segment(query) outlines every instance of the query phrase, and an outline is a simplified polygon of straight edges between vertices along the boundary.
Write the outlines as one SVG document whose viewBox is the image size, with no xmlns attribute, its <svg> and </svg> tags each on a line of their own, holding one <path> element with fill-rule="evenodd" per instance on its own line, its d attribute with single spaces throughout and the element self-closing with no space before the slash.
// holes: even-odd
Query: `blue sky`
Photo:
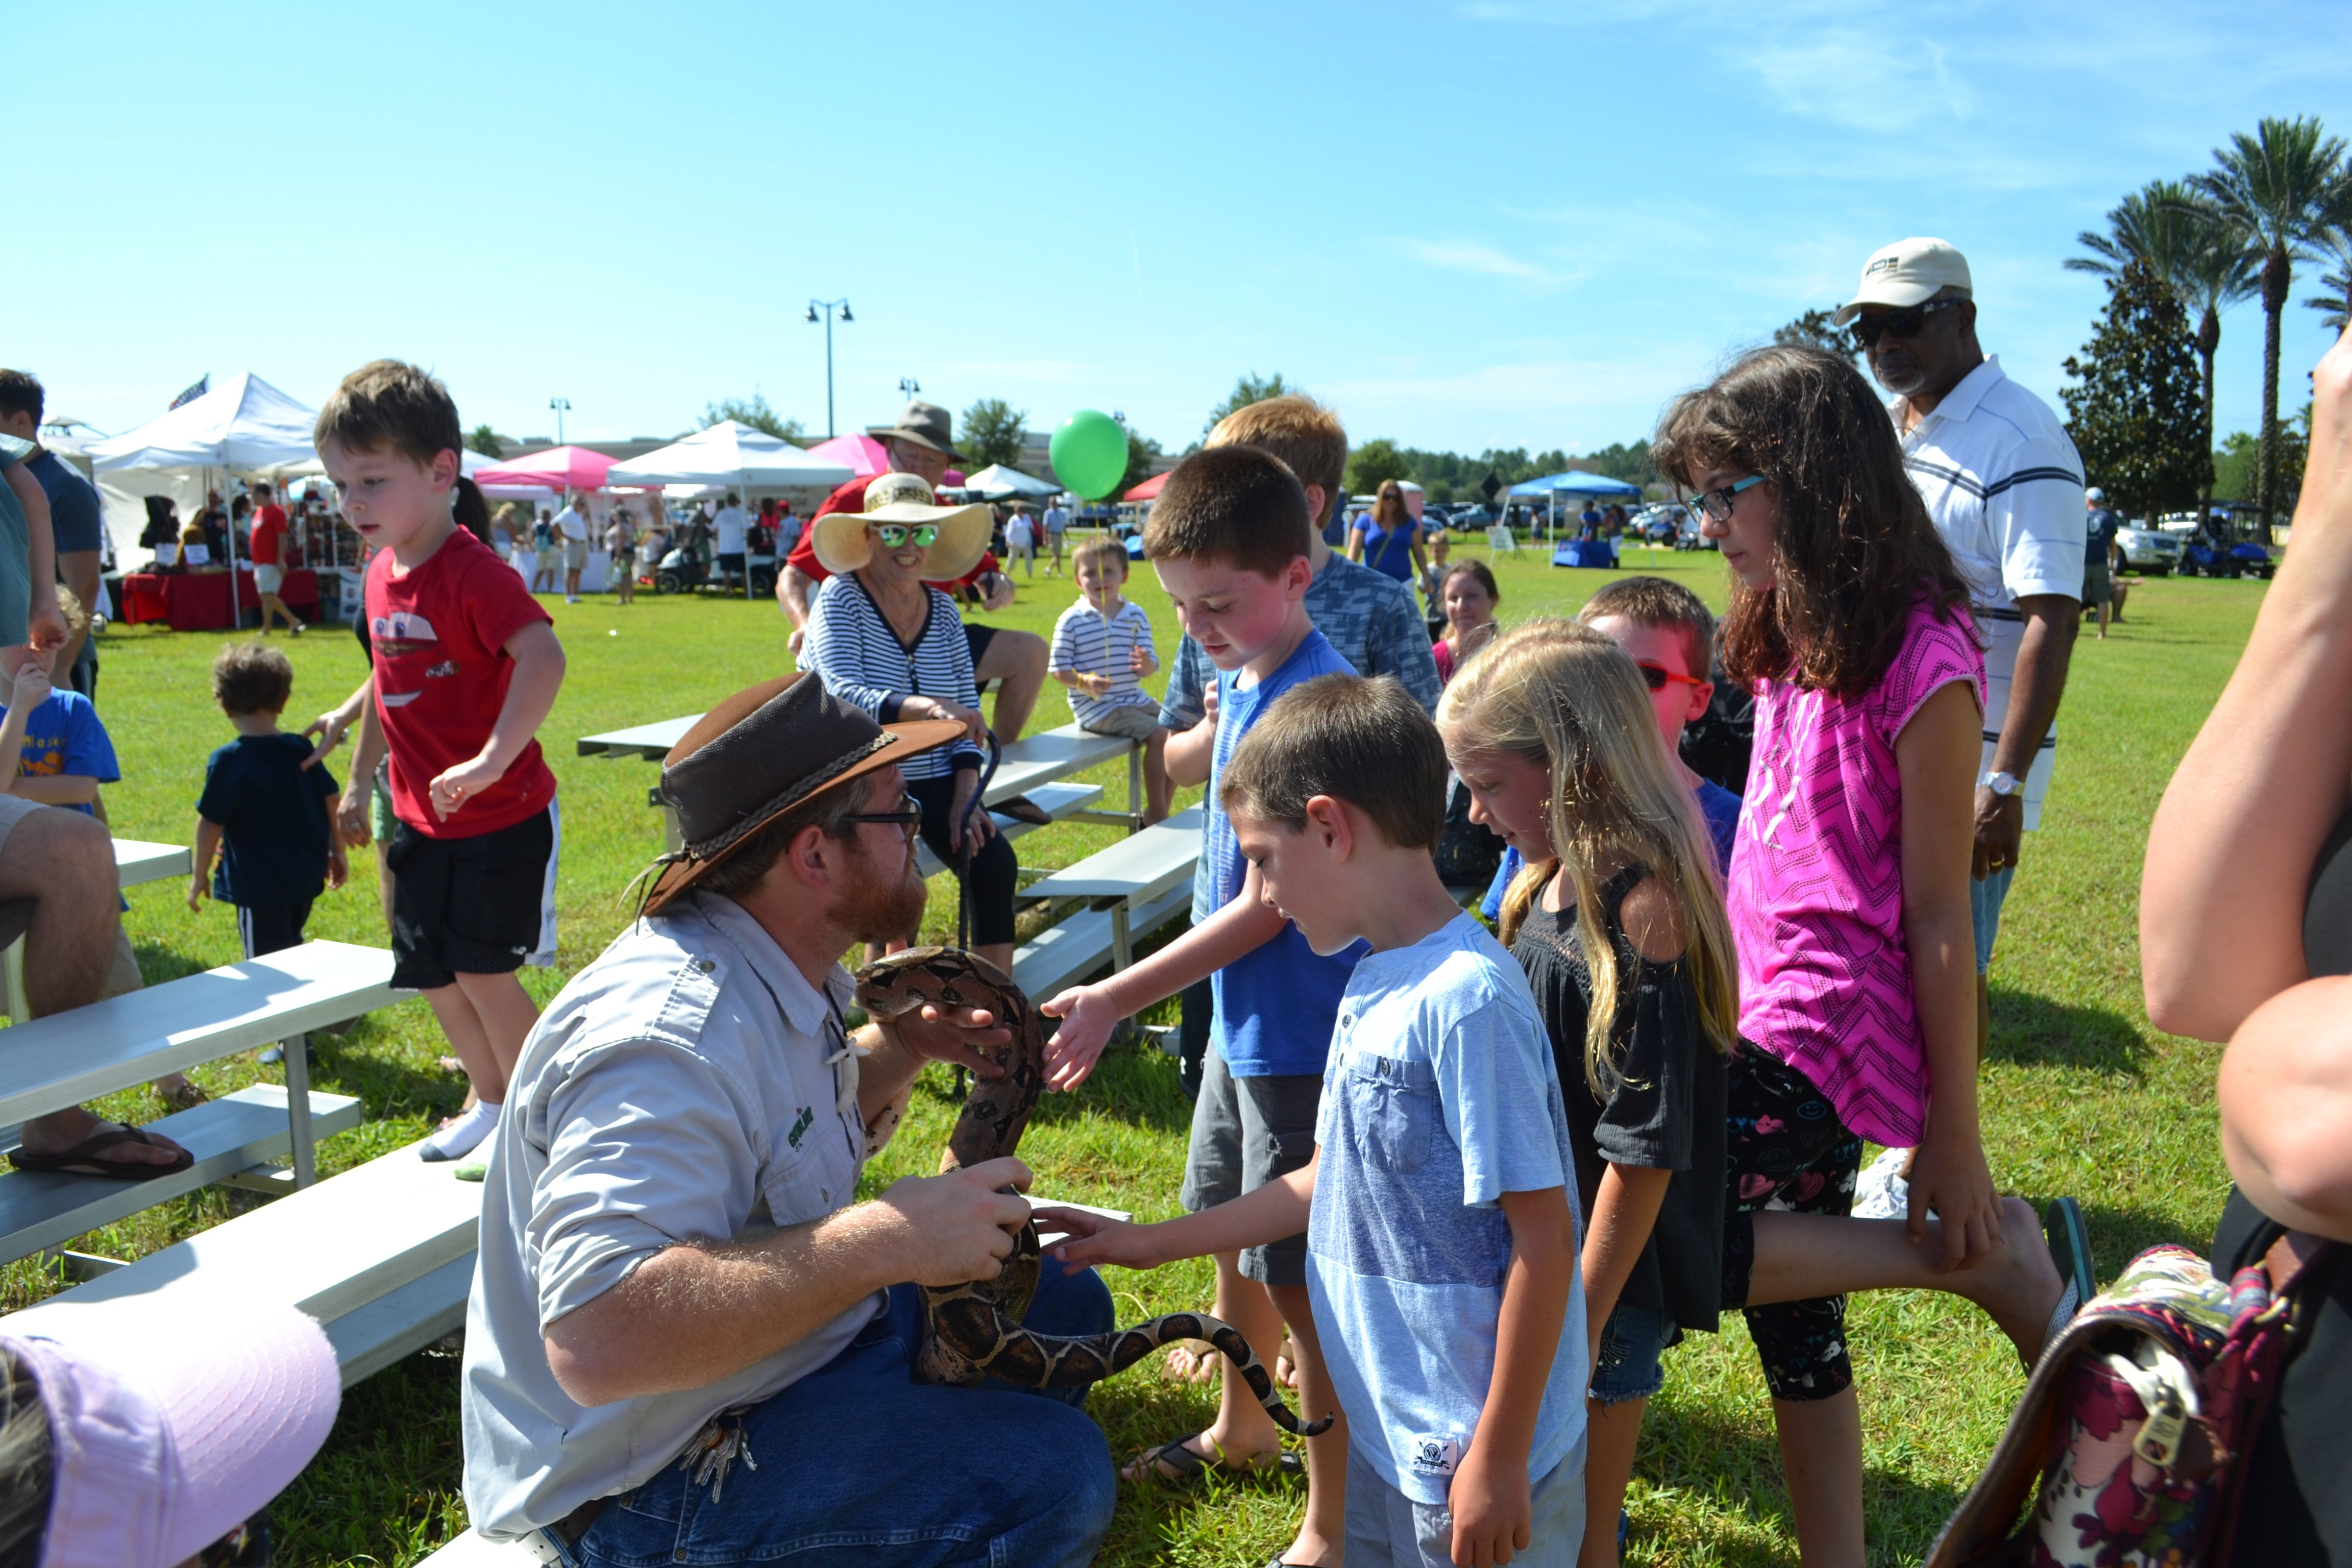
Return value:
<svg viewBox="0 0 2352 1568">
<path fill-rule="evenodd" d="M 2127 189 L 2206 164 L 2211 147 L 2263 114 L 2315 113 L 2352 134 L 2352 6 L 2174 5 L 1645 4 L 1643 0 L 1474 0 L 1467 4 L 1063 5 L 143 5 L 82 1 L 12 17 L 10 115 L 34 178 L 18 188 L 0 310 L 0 363 L 36 369 L 58 408 L 117 433 L 151 416 L 195 375 L 248 369 L 315 405 L 345 370 L 379 354 L 424 362 L 448 380 L 465 417 L 517 436 L 551 433 L 551 395 L 570 397 L 569 436 L 675 434 L 709 400 L 754 392 L 824 434 L 823 331 L 802 320 L 809 298 L 848 296 L 857 320 L 835 331 L 839 427 L 888 421 L 907 374 L 951 408 L 1003 395 L 1045 429 L 1078 406 L 1117 410 L 1174 449 L 1242 372 L 1280 373 L 1337 404 L 1353 434 L 1438 447 L 1589 447 L 1646 434 L 1665 398 L 1802 310 L 1842 299 L 1869 250 L 1907 233 L 1940 234 L 1970 256 L 1988 350 L 2052 399 L 2103 295 L 2059 262 Z M 2250 304 L 2224 321 L 2220 428 L 2258 418 L 2261 314 Z M 2288 308 L 2285 406 L 2325 343 L 2312 310 Z"/>
</svg>

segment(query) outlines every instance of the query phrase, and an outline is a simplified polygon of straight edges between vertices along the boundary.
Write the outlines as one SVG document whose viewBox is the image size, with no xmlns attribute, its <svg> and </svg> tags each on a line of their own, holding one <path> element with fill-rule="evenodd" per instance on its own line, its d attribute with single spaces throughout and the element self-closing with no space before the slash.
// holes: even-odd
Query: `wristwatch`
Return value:
<svg viewBox="0 0 2352 1568">
<path fill-rule="evenodd" d="M 2020 781 L 2012 774 L 2006 772 L 1994 771 L 1983 774 L 1979 781 L 1979 786 L 1989 790 L 1998 797 L 2006 798 L 2015 795 L 2021 788 Z"/>
</svg>

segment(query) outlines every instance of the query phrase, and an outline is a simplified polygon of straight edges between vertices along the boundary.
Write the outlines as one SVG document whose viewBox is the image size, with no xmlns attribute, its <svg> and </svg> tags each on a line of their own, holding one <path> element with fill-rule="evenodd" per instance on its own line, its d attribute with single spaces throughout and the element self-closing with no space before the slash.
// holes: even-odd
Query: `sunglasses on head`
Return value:
<svg viewBox="0 0 2352 1568">
<path fill-rule="evenodd" d="M 1663 690 L 1671 683 L 1696 685 L 1705 683 L 1700 679 L 1667 668 L 1655 663 L 1637 662 L 1636 668 L 1641 673 L 1644 685 L 1653 692 Z"/>
<path fill-rule="evenodd" d="M 1849 329 L 1857 346 L 1867 349 L 1874 345 L 1884 332 L 1904 340 L 1912 337 L 1922 330 L 1929 313 L 1956 307 L 1967 301 L 1956 298 L 1928 301 L 1917 306 L 1886 311 L 1876 315 L 1862 315 L 1852 322 Z"/>
<path fill-rule="evenodd" d="M 937 525 L 926 523 L 918 525 L 894 524 L 868 524 L 870 531 L 887 550 L 897 551 L 911 541 L 918 547 L 928 548 L 936 542 L 939 531 Z"/>
</svg>

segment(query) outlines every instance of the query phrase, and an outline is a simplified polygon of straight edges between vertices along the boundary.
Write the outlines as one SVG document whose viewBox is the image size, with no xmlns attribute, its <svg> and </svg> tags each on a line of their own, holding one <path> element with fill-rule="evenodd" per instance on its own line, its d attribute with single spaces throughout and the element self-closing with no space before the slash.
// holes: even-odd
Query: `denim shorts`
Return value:
<svg viewBox="0 0 2352 1568">
<path fill-rule="evenodd" d="M 1969 887 L 1972 929 L 1975 942 L 1977 972 L 1980 976 L 1988 972 L 1998 933 L 2003 904 L 2017 869 L 2013 865 L 1990 873 L 1982 880 L 1971 880 Z"/>
<path fill-rule="evenodd" d="M 1663 1352 L 1671 1342 L 1673 1324 L 1663 1310 L 1619 1302 L 1604 1324 L 1590 1389 L 1591 1399 L 1608 1406 L 1654 1397 L 1663 1386 Z"/>
</svg>

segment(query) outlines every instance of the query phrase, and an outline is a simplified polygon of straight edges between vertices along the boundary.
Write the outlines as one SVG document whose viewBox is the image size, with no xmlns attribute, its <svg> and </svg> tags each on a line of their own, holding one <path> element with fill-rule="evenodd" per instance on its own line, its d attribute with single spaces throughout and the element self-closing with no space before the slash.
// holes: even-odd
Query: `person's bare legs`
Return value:
<svg viewBox="0 0 2352 1568">
<path fill-rule="evenodd" d="M 1223 1380 L 1218 1412 L 1212 1425 L 1186 1446 L 1203 1459 L 1241 1468 L 1274 1456 L 1280 1447 L 1281 1433 L 1234 1364 L 1219 1354 Z M 1212 1314 L 1240 1332 L 1265 1362 L 1283 1336 L 1284 1320 L 1265 1287 L 1240 1274 L 1237 1253 L 1213 1254 L 1216 1284 Z M 1144 1467 L 1139 1463 L 1124 1470 L 1124 1479 L 1139 1479 Z"/>
<path fill-rule="evenodd" d="M 483 1098 L 503 1102 L 508 1084 L 530 1032 L 539 1018 L 539 1010 L 513 972 L 489 974 L 457 973 L 456 989 L 462 994 L 486 1040 L 495 1067 L 497 1095 L 488 1092 L 488 1086 L 478 1080 L 475 1086 Z"/>
<path fill-rule="evenodd" d="M 1851 1386 L 1828 1399 L 1803 1402 L 1773 1400 L 1773 1411 L 1803 1568 L 1864 1568 L 1865 1535 L 1862 1492 L 1862 1439 L 1857 1394 Z"/>
<path fill-rule="evenodd" d="M 1162 821 L 1170 816 L 1172 803 L 1172 787 L 1168 776 L 1164 754 L 1169 731 L 1156 728 L 1145 747 L 1144 775 L 1147 805 L 1143 823 L 1148 826 Z"/>
<path fill-rule="evenodd" d="M 120 926 L 117 878 L 109 832 L 93 818 L 75 812 L 44 808 L 22 817 L 0 846 L 0 900 L 33 900 L 36 907 L 25 938 L 24 968 L 26 1007 L 36 1016 L 47 1016 L 97 1001 L 115 952 Z M 84 1108 L 73 1107 L 25 1122 L 21 1142 L 28 1154 L 49 1154 L 72 1147 L 106 1125 Z M 169 1164 L 179 1158 L 179 1146 L 155 1133 L 155 1144 L 119 1143 L 99 1158 L 124 1164 Z"/>
<path fill-rule="evenodd" d="M 1002 745 L 1018 739 L 1029 719 L 1047 677 L 1050 649 L 1045 639 L 1033 633 L 1000 629 L 987 647 L 975 668 L 976 681 L 1002 680 L 993 702 L 992 730 Z"/>
<path fill-rule="evenodd" d="M 1308 1486 L 1306 1510 L 1293 1544 L 1279 1556 L 1283 1563 L 1337 1564 L 1345 1546 L 1345 1480 L 1347 1469 L 1347 1425 L 1320 1349 L 1307 1289 L 1304 1285 L 1266 1287 L 1289 1331 L 1298 1376 L 1297 1406 L 1303 1422 L 1310 1423 L 1328 1412 L 1336 1418 L 1328 1432 L 1304 1441 Z"/>
<path fill-rule="evenodd" d="M 289 631 L 299 631 L 299 623 L 295 616 L 278 595 L 273 593 L 264 593 L 259 595 L 262 616 L 260 630 L 263 636 L 269 633 L 273 617 L 284 619 Z"/>
<path fill-rule="evenodd" d="M 1620 1561 L 1617 1539 L 1618 1521 L 1635 1461 L 1637 1441 L 1648 1399 L 1632 1399 L 1612 1405 L 1587 1398 L 1586 1526 L 1579 1558 L 1579 1568 L 1616 1568 Z"/>
</svg>

